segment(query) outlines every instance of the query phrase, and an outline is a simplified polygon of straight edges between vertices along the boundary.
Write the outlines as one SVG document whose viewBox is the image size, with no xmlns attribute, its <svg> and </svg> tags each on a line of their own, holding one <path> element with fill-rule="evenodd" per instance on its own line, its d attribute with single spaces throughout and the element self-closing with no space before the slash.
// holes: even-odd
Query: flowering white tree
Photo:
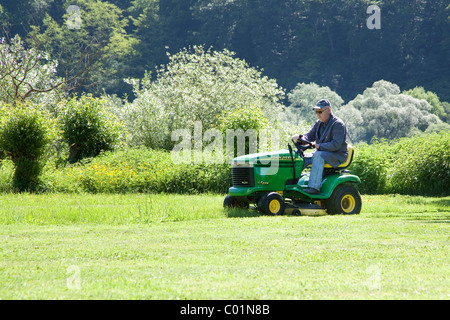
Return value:
<svg viewBox="0 0 450 320">
<path fill-rule="evenodd" d="M 431 106 L 427 101 L 417 99 L 405 94 L 400 94 L 400 89 L 397 85 L 383 80 L 374 83 L 372 87 L 368 88 L 361 94 L 337 111 L 337 115 L 346 123 L 350 138 L 353 142 L 362 141 L 369 142 L 374 137 L 381 138 L 385 138 L 389 140 L 407 136 L 415 132 L 423 132 L 431 125 L 443 122 L 437 116 L 431 113 Z"/>
<path fill-rule="evenodd" d="M 151 81 L 149 73 L 140 81 L 133 79 L 127 81 L 134 86 L 134 90 L 137 98 L 125 107 L 124 116 L 131 132 L 134 144 L 143 144 L 150 147 L 170 149 L 173 145 L 170 133 L 177 129 L 191 129 L 196 121 L 201 121 L 204 129 L 217 128 L 220 124 L 221 115 L 236 108 L 260 108 L 271 122 L 278 118 L 278 114 L 282 112 L 283 106 L 280 102 L 284 95 L 283 89 L 278 86 L 276 81 L 262 76 L 260 71 L 250 67 L 245 61 L 235 58 L 233 53 L 226 50 L 219 52 L 206 51 L 200 46 L 195 46 L 190 50 L 186 49 L 169 57 L 171 62 L 157 70 L 156 81 Z"/>
</svg>

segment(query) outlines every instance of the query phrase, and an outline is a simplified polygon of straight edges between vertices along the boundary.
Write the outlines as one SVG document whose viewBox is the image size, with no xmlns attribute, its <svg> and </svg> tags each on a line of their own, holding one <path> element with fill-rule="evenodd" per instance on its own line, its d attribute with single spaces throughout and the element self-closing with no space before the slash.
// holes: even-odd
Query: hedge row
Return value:
<svg viewBox="0 0 450 320">
<path fill-rule="evenodd" d="M 46 191 L 65 192 L 90 192 L 94 193 L 105 192 L 116 192 L 120 193 L 135 192 L 196 194 L 209 192 L 214 193 L 226 193 L 231 183 L 231 169 L 230 165 L 204 164 L 174 164 L 168 151 L 159 151 L 143 148 L 128 149 L 112 152 L 106 152 L 95 158 L 86 160 L 79 163 L 61 168 L 53 168 L 44 174 L 43 179 Z"/>
<path fill-rule="evenodd" d="M 229 165 L 205 164 L 174 164 L 169 152 L 139 148 L 104 153 L 95 158 L 57 168 L 56 164 L 46 164 L 41 181 L 41 190 L 49 192 L 118 192 L 123 193 L 130 192 L 179 193 L 190 194 L 207 193 L 226 193 L 231 183 L 231 169 Z M 361 194 L 372 194 L 397 193 L 404 194 L 434 196 L 450 196 L 450 132 L 445 132 L 423 135 L 391 141 L 374 141 L 370 144 L 356 145 L 354 158 L 350 171 L 361 178 L 362 182 L 359 187 Z M 0 169 L 0 191 L 11 191 L 13 187 L 11 181 L 13 165 L 5 159 Z"/>
<path fill-rule="evenodd" d="M 369 145 L 365 144 L 357 145 L 355 149 L 355 156 L 350 170 L 361 178 L 360 192 L 369 194 L 392 193 L 431 196 L 450 196 L 450 131 L 443 131 L 430 134 L 426 134 L 390 141 L 374 141 Z"/>
</svg>

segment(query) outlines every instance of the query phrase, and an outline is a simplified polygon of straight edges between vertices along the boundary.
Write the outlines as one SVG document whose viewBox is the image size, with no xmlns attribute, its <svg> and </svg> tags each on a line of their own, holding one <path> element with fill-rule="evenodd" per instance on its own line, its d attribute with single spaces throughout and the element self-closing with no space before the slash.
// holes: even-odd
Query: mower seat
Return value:
<svg viewBox="0 0 450 320">
<path fill-rule="evenodd" d="M 338 166 L 339 167 L 333 168 L 330 164 L 326 163 L 325 162 L 324 169 L 339 170 L 339 171 L 349 167 L 353 159 L 354 151 L 354 147 L 350 145 L 347 146 L 348 151 L 348 155 L 346 161 Z M 308 167 L 311 167 L 311 165 L 308 165 Z"/>
<path fill-rule="evenodd" d="M 353 146 L 349 145 L 347 147 L 348 151 L 348 155 L 346 161 L 338 166 L 339 167 L 335 168 L 333 169 L 344 169 L 350 166 L 351 163 L 353 159 L 354 150 Z M 325 169 L 329 169 L 333 168 L 333 167 L 327 163 L 325 163 L 324 167 Z"/>
</svg>

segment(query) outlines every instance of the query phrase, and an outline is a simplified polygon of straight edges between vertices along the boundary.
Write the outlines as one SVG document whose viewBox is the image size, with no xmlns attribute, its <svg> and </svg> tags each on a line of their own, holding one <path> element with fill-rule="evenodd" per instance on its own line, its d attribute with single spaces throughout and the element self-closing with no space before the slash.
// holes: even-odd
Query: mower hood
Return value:
<svg viewBox="0 0 450 320">
<path fill-rule="evenodd" d="M 292 161 L 290 153 L 288 149 L 277 150 L 277 151 L 258 153 L 250 154 L 237 157 L 232 160 L 232 167 L 247 166 L 261 166 L 272 165 L 275 163 L 286 162 L 290 162 Z M 294 153 L 294 161 L 299 159 L 298 155 Z"/>
</svg>

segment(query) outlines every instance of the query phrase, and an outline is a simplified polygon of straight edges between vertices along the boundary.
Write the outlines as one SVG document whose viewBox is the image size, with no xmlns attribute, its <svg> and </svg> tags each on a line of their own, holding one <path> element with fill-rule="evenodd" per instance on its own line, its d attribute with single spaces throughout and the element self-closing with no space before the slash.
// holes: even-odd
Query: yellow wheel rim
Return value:
<svg viewBox="0 0 450 320">
<path fill-rule="evenodd" d="M 346 195 L 342 198 L 341 203 L 341 207 L 345 214 L 346 213 L 350 213 L 354 210 L 356 206 L 356 202 L 355 198 L 351 195 Z"/>
<path fill-rule="evenodd" d="M 275 200 L 270 201 L 269 205 L 269 209 L 272 214 L 277 214 L 281 207 L 281 205 L 279 201 L 274 199 Z"/>
</svg>

